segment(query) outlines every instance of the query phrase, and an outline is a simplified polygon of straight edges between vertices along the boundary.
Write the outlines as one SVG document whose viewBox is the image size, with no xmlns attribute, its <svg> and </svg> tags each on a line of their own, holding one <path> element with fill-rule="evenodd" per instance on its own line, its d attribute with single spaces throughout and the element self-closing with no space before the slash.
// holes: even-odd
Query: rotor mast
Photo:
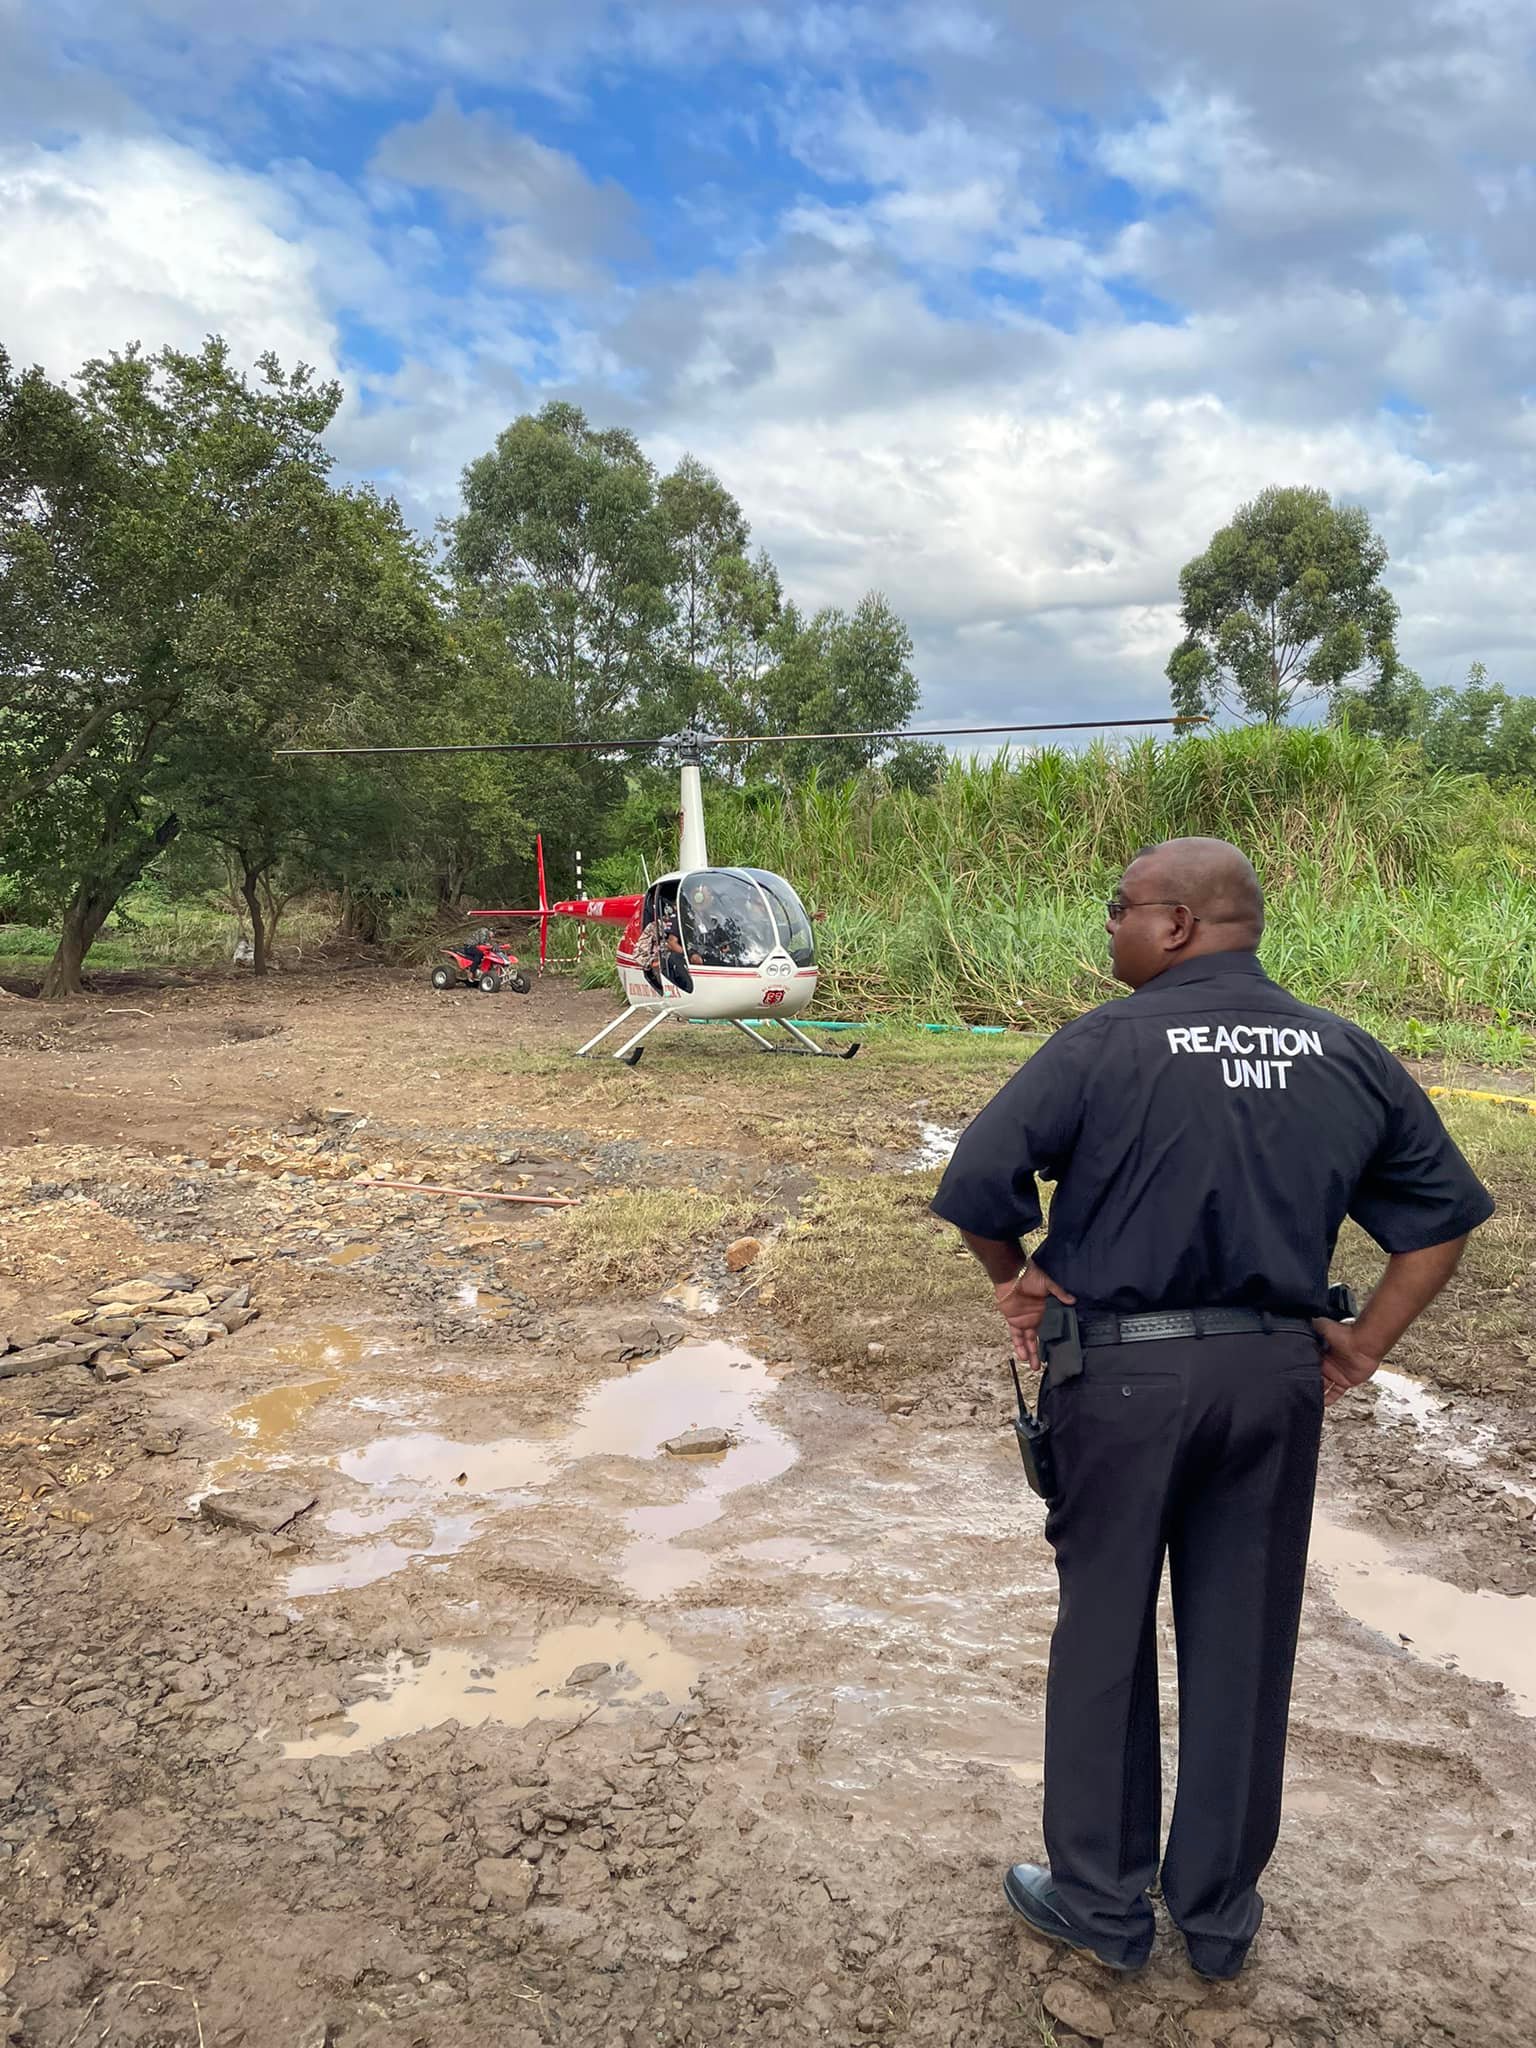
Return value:
<svg viewBox="0 0 1536 2048">
<path fill-rule="evenodd" d="M 705 869 L 709 865 L 706 838 L 699 754 L 694 750 L 683 755 L 680 770 L 680 824 L 679 868 L 684 873 Z"/>
</svg>

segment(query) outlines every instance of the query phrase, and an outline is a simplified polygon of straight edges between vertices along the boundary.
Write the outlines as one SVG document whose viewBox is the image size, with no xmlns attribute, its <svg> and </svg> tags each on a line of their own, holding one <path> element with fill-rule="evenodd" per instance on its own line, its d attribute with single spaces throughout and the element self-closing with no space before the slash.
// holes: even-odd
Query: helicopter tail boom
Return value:
<svg viewBox="0 0 1536 2048">
<path fill-rule="evenodd" d="M 642 896 L 635 895 L 601 899 L 574 899 L 534 908 L 475 909 L 467 913 L 471 919 L 515 918 L 547 920 L 552 917 L 564 917 L 627 924 L 641 905 Z"/>
</svg>

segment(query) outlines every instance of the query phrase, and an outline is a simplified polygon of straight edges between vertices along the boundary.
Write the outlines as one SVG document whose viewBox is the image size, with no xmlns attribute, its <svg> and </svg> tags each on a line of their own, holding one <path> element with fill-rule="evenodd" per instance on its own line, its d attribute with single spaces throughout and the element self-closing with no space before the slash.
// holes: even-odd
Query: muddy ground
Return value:
<svg viewBox="0 0 1536 2048">
<path fill-rule="evenodd" d="M 258 1319 L 160 1369 L 102 1380 L 75 1362 L 0 1382 L 0 2038 L 35 2048 L 285 2048 L 721 2042 L 937 2043 L 1524 2048 L 1536 2031 L 1536 1402 L 1536 1119 L 1450 1102 L 1446 1114 L 1501 1195 L 1501 1214 L 1391 1380 L 1333 1412 L 1293 1719 L 1289 1807 L 1253 1963 L 1235 1987 L 1202 1985 L 1166 1935 L 1146 1973 L 1124 1982 L 1036 1941 L 1002 1905 L 1002 1865 L 1039 1852 L 1038 1779 L 1052 1571 L 1007 1429 L 1006 1380 L 984 1288 L 923 1212 L 945 1137 L 993 1091 L 1020 1048 L 987 1040 L 875 1034 L 853 1064 L 762 1059 L 723 1027 L 677 1031 L 635 1072 L 568 1061 L 610 1002 L 546 984 L 529 999 L 435 996 L 414 978 L 352 970 L 170 988 L 108 986 L 68 1010 L 0 1002 L 0 1331 L 18 1347 L 81 1331 L 89 1296 L 148 1273 L 196 1281 L 213 1301 L 248 1283 Z M 566 1211 L 383 1189 L 378 1178 L 579 1198 Z M 659 1446 L 694 1426 L 726 1431 L 723 1452 L 679 1457 Z M 209 1520 L 209 1509 L 283 1524 L 255 1535 Z"/>
</svg>

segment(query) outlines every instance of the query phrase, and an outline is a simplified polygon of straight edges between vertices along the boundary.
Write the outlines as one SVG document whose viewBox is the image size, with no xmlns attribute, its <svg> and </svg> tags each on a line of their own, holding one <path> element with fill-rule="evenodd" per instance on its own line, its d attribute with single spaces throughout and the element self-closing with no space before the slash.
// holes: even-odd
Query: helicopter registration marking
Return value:
<svg viewBox="0 0 1536 2048">
<path fill-rule="evenodd" d="M 785 1000 L 785 990 L 781 988 L 765 989 L 762 995 L 762 1004 L 769 1006 L 779 1004 Z"/>
</svg>

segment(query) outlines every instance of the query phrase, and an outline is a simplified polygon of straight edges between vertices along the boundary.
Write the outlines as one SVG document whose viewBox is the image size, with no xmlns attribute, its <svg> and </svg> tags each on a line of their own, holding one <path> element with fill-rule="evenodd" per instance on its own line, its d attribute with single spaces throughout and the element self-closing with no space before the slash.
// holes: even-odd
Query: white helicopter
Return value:
<svg viewBox="0 0 1536 2048">
<path fill-rule="evenodd" d="M 818 1045 L 796 1021 L 812 1005 L 818 982 L 812 919 L 789 881 L 764 869 L 709 865 L 701 780 L 702 750 L 708 747 L 862 739 L 932 739 L 1201 723 L 1190 719 L 1156 718 L 827 734 L 779 734 L 755 737 L 686 735 L 650 740 L 525 742 L 379 747 L 291 748 L 285 755 L 398 755 L 512 752 L 675 750 L 680 757 L 679 866 L 635 895 L 548 902 L 541 838 L 537 847 L 539 903 L 535 909 L 473 909 L 471 920 L 524 919 L 540 923 L 540 965 L 545 963 L 550 918 L 573 918 L 620 925 L 616 964 L 625 1005 L 575 1056 L 589 1056 L 626 1026 L 632 1027 L 608 1055 L 634 1068 L 651 1034 L 668 1021 L 728 1020 L 760 1051 L 849 1060 L 860 1050 L 857 1041 L 836 1049 Z"/>
</svg>

